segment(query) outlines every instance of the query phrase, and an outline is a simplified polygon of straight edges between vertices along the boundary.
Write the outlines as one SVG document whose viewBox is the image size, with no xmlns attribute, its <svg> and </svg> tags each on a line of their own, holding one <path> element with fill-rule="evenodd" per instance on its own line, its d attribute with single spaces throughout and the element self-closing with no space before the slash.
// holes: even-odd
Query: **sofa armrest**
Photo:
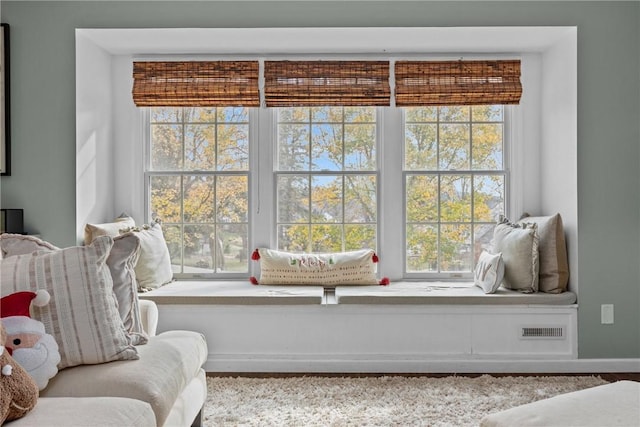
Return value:
<svg viewBox="0 0 640 427">
<path fill-rule="evenodd" d="M 155 336 L 157 328 L 158 320 L 158 310 L 157 306 L 154 301 L 149 300 L 139 299 L 139 304 L 142 326 L 145 332 L 150 336 Z"/>
</svg>

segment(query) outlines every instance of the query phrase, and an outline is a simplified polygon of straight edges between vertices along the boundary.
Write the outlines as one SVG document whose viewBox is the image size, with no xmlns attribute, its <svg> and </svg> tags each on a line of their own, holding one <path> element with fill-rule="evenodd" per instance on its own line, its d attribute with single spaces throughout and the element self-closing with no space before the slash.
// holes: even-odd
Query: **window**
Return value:
<svg viewBox="0 0 640 427">
<path fill-rule="evenodd" d="M 504 151 L 504 107 L 499 105 L 483 106 L 418 107 L 405 109 L 404 135 L 405 233 L 406 248 L 405 271 L 407 275 L 420 273 L 424 276 L 455 277 L 469 276 L 481 251 L 486 248 L 492 237 L 494 224 L 498 216 L 505 213 L 507 178 Z"/>
<path fill-rule="evenodd" d="M 497 216 L 508 213 L 507 134 L 509 108 L 498 105 L 388 108 L 371 107 L 185 108 L 149 108 L 149 153 L 146 174 L 150 218 L 161 218 L 170 249 L 176 277 L 247 278 L 252 267 L 247 257 L 257 244 L 294 252 L 308 251 L 323 252 L 370 248 L 383 253 L 380 275 L 388 275 L 387 268 L 409 279 L 471 278 L 475 260 L 490 241 Z M 250 129 L 261 134 L 258 141 L 250 142 Z M 255 216 L 248 207 L 255 206 Z"/>
<path fill-rule="evenodd" d="M 277 221 L 277 247 L 289 251 L 332 252 L 377 247 L 377 140 L 376 109 L 369 107 L 316 107 L 312 108 L 278 108 L 276 177 Z"/>
<path fill-rule="evenodd" d="M 149 109 L 149 152 L 147 169 L 145 175 L 149 196 L 150 218 L 156 220 L 161 220 L 171 256 L 174 272 L 179 277 L 184 274 L 219 277 L 248 273 L 249 201 L 249 126 L 248 109 L 240 107 L 234 108 L 193 108 L 155 107 Z"/>
</svg>

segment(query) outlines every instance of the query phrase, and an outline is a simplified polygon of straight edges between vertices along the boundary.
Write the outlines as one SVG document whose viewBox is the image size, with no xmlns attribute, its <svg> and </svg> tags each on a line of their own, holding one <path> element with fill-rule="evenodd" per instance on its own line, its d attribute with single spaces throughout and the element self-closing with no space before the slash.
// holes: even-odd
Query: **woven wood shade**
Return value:
<svg viewBox="0 0 640 427">
<path fill-rule="evenodd" d="M 267 107 L 305 106 L 390 106 L 389 61 L 265 61 L 264 75 L 265 79 L 265 99 Z"/>
<path fill-rule="evenodd" d="M 258 88 L 259 66 L 258 61 L 192 61 L 188 62 L 133 62 L 133 69 L 134 84 L 132 93 L 134 102 L 137 106 L 203 106 L 239 106 L 256 107 L 260 105 Z"/>
<path fill-rule="evenodd" d="M 475 105 L 488 104 L 518 104 L 522 93 L 522 87 L 520 81 L 520 60 L 505 60 L 503 61 L 399 61 L 395 63 L 395 72 L 396 90 L 395 97 L 397 106 Z"/>
</svg>

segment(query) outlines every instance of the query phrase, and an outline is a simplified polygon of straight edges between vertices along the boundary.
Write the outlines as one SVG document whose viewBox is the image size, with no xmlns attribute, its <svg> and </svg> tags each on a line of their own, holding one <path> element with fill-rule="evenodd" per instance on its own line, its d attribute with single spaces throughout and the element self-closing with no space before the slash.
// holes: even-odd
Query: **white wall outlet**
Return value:
<svg viewBox="0 0 640 427">
<path fill-rule="evenodd" d="M 602 304 L 601 307 L 601 324 L 614 324 L 614 305 L 612 304 Z"/>
</svg>

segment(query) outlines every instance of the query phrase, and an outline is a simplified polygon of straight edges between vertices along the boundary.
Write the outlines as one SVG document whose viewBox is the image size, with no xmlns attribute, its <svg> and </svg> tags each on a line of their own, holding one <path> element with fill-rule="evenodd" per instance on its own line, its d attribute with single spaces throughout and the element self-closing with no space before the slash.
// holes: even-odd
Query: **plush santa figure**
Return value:
<svg viewBox="0 0 640 427">
<path fill-rule="evenodd" d="M 57 365 L 60 361 L 59 348 L 52 335 L 46 333 L 43 323 L 31 318 L 29 308 L 31 303 L 39 307 L 45 306 L 50 301 L 50 294 L 45 290 L 39 290 L 35 292 L 26 291 L 14 293 L 0 299 L 0 316 L 6 329 L 7 336 L 4 345 L 17 363 L 32 376 L 41 391 L 46 386 L 48 382 L 58 371 Z"/>
</svg>

